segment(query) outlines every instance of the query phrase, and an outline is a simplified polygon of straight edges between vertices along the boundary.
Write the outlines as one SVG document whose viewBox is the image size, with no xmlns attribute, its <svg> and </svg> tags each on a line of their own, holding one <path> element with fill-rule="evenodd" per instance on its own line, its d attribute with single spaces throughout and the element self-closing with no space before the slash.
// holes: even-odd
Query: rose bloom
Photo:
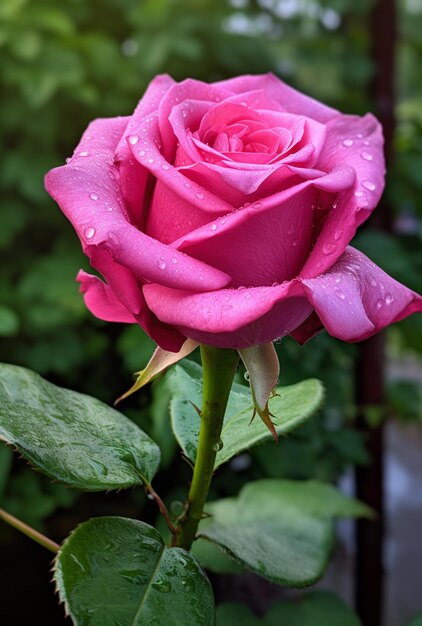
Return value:
<svg viewBox="0 0 422 626">
<path fill-rule="evenodd" d="M 302 343 L 324 327 L 334 336 L 346 341 L 359 341 L 422 308 L 422 298 L 385 274 L 364 255 L 348 245 L 358 226 L 368 218 L 380 199 L 384 184 L 383 140 L 381 126 L 371 114 L 363 116 L 345 115 L 292 89 L 273 75 L 239 77 L 209 84 L 189 79 L 177 84 L 169 75 L 154 78 L 132 116 L 95 120 L 90 124 L 70 161 L 48 173 L 45 186 L 74 226 L 91 264 L 107 281 L 81 271 L 78 276 L 88 309 L 102 320 L 139 324 L 163 350 L 177 352 L 187 338 L 209 345 L 240 349 L 270 342 L 289 333 Z"/>
</svg>

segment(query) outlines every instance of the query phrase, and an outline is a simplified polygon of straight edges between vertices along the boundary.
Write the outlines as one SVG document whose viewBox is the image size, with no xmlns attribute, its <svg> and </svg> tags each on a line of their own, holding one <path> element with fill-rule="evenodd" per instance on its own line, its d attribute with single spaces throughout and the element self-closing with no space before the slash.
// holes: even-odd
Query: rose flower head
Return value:
<svg viewBox="0 0 422 626">
<path fill-rule="evenodd" d="M 90 124 L 68 164 L 48 172 L 45 187 L 74 226 L 92 266 L 104 277 L 105 281 L 81 271 L 78 276 L 88 309 L 102 320 L 139 324 L 162 350 L 186 354 L 196 342 L 244 351 L 290 334 L 302 343 L 324 327 L 331 335 L 346 341 L 359 341 L 422 308 L 422 298 L 390 277 L 359 251 L 348 245 L 358 226 L 368 218 L 380 199 L 384 185 L 383 129 L 373 115 L 345 115 L 293 89 L 273 75 L 243 76 L 210 84 L 190 79 L 177 83 L 167 75 L 155 77 L 131 116 L 96 120 Z"/>
</svg>

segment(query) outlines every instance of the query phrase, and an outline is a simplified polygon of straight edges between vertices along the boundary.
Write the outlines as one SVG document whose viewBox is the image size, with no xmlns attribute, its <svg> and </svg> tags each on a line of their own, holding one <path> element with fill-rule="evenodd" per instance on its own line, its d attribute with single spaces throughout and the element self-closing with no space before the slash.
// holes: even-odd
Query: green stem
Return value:
<svg viewBox="0 0 422 626">
<path fill-rule="evenodd" d="M 0 519 L 1 519 L 33 540 L 44 547 L 53 552 L 57 553 L 60 547 L 60 546 L 50 539 L 7 512 L 0 508 Z"/>
<path fill-rule="evenodd" d="M 220 439 L 225 411 L 239 357 L 237 351 L 201 345 L 201 354 L 203 369 L 203 394 L 200 429 L 196 459 L 185 514 L 179 523 L 176 545 L 189 550 L 194 540 L 199 523 L 203 515 L 203 511 L 213 473 L 216 455 L 220 445 Z"/>
</svg>

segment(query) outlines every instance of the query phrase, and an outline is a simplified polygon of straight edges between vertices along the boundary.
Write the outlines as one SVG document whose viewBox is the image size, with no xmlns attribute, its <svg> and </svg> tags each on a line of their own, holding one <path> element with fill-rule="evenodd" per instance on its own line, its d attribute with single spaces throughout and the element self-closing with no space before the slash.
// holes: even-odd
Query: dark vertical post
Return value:
<svg viewBox="0 0 422 626">
<path fill-rule="evenodd" d="M 377 517 L 375 521 L 359 520 L 356 526 L 357 553 L 356 558 L 356 607 L 364 626 L 382 626 L 383 592 L 383 539 L 385 527 L 385 516 L 383 490 L 384 474 L 383 461 L 383 425 L 373 428 L 369 427 L 365 418 L 365 406 L 372 405 L 382 408 L 385 404 L 384 381 L 384 357 L 385 337 L 382 333 L 360 344 L 358 358 L 356 364 L 356 399 L 358 407 L 357 426 L 364 432 L 367 449 L 371 458 L 371 464 L 366 468 L 356 468 L 356 495 L 376 511 Z M 370 95 L 374 104 L 375 111 L 383 126 L 384 131 L 387 165 L 391 162 L 393 149 L 395 90 L 395 46 L 397 39 L 397 16 L 395 0 L 377 0 L 370 14 L 371 55 L 374 66 L 374 75 L 370 88 Z M 391 211 L 384 200 L 371 221 L 373 227 L 387 230 L 391 229 Z"/>
</svg>

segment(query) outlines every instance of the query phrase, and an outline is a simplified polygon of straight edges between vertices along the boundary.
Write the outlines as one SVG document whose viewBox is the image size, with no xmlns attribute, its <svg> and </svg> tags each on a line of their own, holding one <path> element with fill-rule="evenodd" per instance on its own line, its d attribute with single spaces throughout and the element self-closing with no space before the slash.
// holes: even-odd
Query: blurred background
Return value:
<svg viewBox="0 0 422 626">
<path fill-rule="evenodd" d="M 187 76 L 210 81 L 245 73 L 274 72 L 288 83 L 343 111 L 353 113 L 375 112 L 384 124 L 389 167 L 387 190 L 378 211 L 353 242 L 386 271 L 416 291 L 422 291 L 422 0 L 77 0 L 0 0 L 1 165 L 0 170 L 0 360 L 32 368 L 55 383 L 94 395 L 109 403 L 131 384 L 132 372 L 145 366 L 154 346 L 139 327 L 107 324 L 94 319 L 86 310 L 74 279 L 80 266 L 88 269 L 74 231 L 43 189 L 43 175 L 71 154 L 88 122 L 96 117 L 130 114 L 153 75 L 166 71 L 179 81 Z M 214 489 L 217 496 L 234 495 L 246 481 L 267 476 L 334 481 L 367 501 L 379 512 L 377 523 L 341 524 L 333 562 L 320 587 L 334 590 L 359 609 L 365 626 L 400 626 L 422 607 L 421 589 L 422 529 L 422 316 L 412 316 L 364 345 L 344 345 L 323 333 L 302 348 L 288 338 L 277 346 L 282 366 L 282 385 L 316 375 L 326 383 L 327 402 L 316 418 L 277 445 L 270 443 L 238 458 L 217 474 Z M 154 524 L 156 509 L 141 493 L 83 494 L 52 483 L 32 471 L 8 449 L 0 447 L 0 506 L 59 541 L 79 522 L 97 514 L 118 514 L 139 517 Z M 67 624 L 50 582 L 49 553 L 0 523 L 0 623 L 12 626 L 25 623 L 43 626 Z M 189 471 L 180 458 L 168 425 L 167 404 L 158 384 L 128 401 L 121 409 L 140 424 L 163 448 L 163 470 L 155 487 L 168 503 L 183 496 L 177 489 L 189 480 Z M 251 576 L 213 578 L 217 601 L 238 599 L 260 613 L 285 592 Z"/>
</svg>

